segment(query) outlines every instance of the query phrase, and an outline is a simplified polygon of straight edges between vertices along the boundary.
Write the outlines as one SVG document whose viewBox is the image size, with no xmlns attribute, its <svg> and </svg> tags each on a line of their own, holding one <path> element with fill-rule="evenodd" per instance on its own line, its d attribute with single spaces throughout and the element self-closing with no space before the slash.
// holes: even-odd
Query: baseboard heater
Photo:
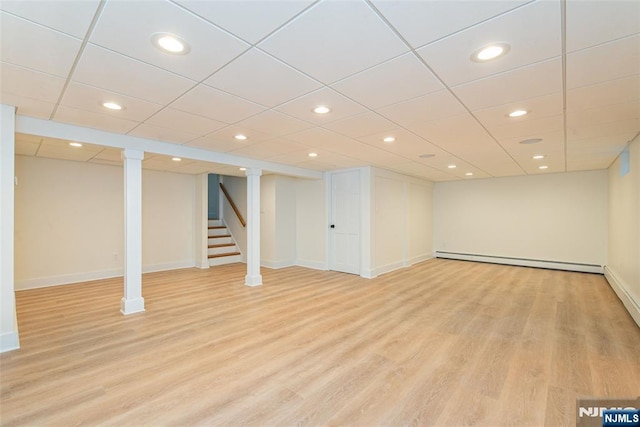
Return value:
<svg viewBox="0 0 640 427">
<path fill-rule="evenodd" d="M 510 265 L 550 269 L 582 272 L 604 274 L 603 266 L 599 265 L 544 260 L 521 258 L 497 256 L 473 254 L 451 252 L 435 251 L 435 258 L 451 259 Z"/>
</svg>

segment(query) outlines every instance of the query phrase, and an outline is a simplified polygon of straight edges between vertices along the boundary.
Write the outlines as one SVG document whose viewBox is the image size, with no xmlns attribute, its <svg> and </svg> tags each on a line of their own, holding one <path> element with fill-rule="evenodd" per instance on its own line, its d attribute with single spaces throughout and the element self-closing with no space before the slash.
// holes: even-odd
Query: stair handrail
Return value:
<svg viewBox="0 0 640 427">
<path fill-rule="evenodd" d="M 239 220 L 243 227 L 246 227 L 246 223 L 240 212 L 227 190 L 223 184 L 224 183 L 219 183 L 219 185 L 222 191 L 232 208 Z"/>
</svg>

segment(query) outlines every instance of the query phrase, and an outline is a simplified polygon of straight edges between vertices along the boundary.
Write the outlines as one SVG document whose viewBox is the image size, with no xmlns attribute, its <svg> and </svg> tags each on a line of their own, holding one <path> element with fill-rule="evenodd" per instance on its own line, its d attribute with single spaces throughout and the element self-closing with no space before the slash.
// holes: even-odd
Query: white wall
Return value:
<svg viewBox="0 0 640 427">
<path fill-rule="evenodd" d="M 608 187 L 606 170 L 593 171 L 436 183 L 434 191 L 434 246 L 436 251 L 441 251 L 583 264 L 604 265 L 607 259 Z"/>
<path fill-rule="evenodd" d="M 16 171 L 19 181 L 16 191 L 15 211 L 16 215 L 15 238 L 16 267 L 15 271 L 16 289 L 54 285 L 123 275 L 123 169 L 119 167 L 31 157 L 16 156 Z M 194 262 L 195 176 L 155 171 L 143 170 L 143 271 L 153 271 L 193 266 Z"/>
<path fill-rule="evenodd" d="M 636 140 L 630 147 L 630 172 L 623 177 L 620 176 L 620 157 L 616 160 L 608 170 L 609 184 L 609 252 L 607 265 L 605 272 L 607 278 L 616 292 L 636 321 L 640 326 L 640 141 Z"/>
<path fill-rule="evenodd" d="M 433 186 L 431 182 L 376 168 L 371 168 L 371 205 L 373 211 L 371 217 L 371 241 L 373 257 L 373 276 L 416 263 L 433 257 L 432 212 L 432 192 Z"/>
<path fill-rule="evenodd" d="M 327 217 L 326 180 L 316 180 L 298 179 L 295 184 L 296 216 L 296 265 L 310 268 L 326 270 L 328 268 L 326 256 L 327 244 L 327 230 L 328 224 Z"/>
<path fill-rule="evenodd" d="M 284 176 L 278 176 L 276 180 L 276 203 L 277 209 L 275 221 L 276 235 L 275 242 L 276 254 L 272 261 L 271 266 L 277 268 L 294 265 L 296 261 L 296 220 L 297 216 L 296 189 L 296 179 Z"/>
</svg>

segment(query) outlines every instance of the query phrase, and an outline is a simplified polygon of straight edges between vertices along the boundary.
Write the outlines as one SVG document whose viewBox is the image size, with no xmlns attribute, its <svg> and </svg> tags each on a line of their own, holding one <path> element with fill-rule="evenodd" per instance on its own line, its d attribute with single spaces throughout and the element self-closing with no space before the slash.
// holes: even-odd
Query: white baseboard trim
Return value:
<svg viewBox="0 0 640 427">
<path fill-rule="evenodd" d="M 480 262 L 528 267 L 532 267 L 550 269 L 571 271 L 603 274 L 603 267 L 599 265 L 543 260 L 494 256 L 486 255 L 471 254 L 436 251 L 434 255 L 438 258 L 461 260 Z"/>
<path fill-rule="evenodd" d="M 15 281 L 15 291 L 63 285 L 119 277 L 124 276 L 124 270 L 121 268 L 117 269 L 98 271 L 69 274 L 37 278 L 19 281 Z M 143 266 L 143 273 L 147 273 L 194 267 L 196 263 L 192 260 L 188 261 L 181 261 L 169 263 L 158 264 Z"/>
<path fill-rule="evenodd" d="M 634 301 L 634 300 L 629 293 L 623 281 L 606 265 L 604 268 L 604 273 L 605 277 L 612 288 L 638 326 L 640 327 L 640 307 L 639 302 Z"/>
<path fill-rule="evenodd" d="M 25 280 L 15 282 L 15 287 L 16 291 L 54 286 L 63 285 L 96 280 L 120 277 L 124 274 L 123 269 L 118 269 L 88 272 L 78 273 L 55 276 L 44 277 Z"/>
<path fill-rule="evenodd" d="M 326 263 L 317 261 L 307 260 L 303 260 L 297 259 L 295 263 L 296 266 L 325 271 L 328 270 Z"/>
<path fill-rule="evenodd" d="M 434 258 L 434 254 L 432 253 L 427 253 L 429 254 L 425 254 L 418 256 L 409 259 L 409 265 L 412 265 L 420 263 Z"/>
<path fill-rule="evenodd" d="M 158 264 L 143 266 L 143 273 L 147 273 L 165 271 L 179 269 L 195 267 L 195 260 L 185 260 L 183 261 L 179 261 L 175 262 Z"/>
<path fill-rule="evenodd" d="M 17 332 L 7 332 L 9 333 L 0 334 L 0 353 L 8 352 L 9 351 L 16 350 L 20 348 L 19 341 L 19 336 Z"/>
<path fill-rule="evenodd" d="M 272 269 L 278 269 L 283 268 L 290 267 L 295 265 L 293 261 L 285 260 L 278 261 L 264 260 L 265 259 L 261 260 L 261 266 L 264 267 Z"/>
<path fill-rule="evenodd" d="M 396 270 L 403 268 L 408 266 L 407 262 L 403 261 L 399 261 L 397 262 L 388 264 L 383 266 L 377 267 L 373 269 L 373 273 L 374 277 Z"/>
</svg>

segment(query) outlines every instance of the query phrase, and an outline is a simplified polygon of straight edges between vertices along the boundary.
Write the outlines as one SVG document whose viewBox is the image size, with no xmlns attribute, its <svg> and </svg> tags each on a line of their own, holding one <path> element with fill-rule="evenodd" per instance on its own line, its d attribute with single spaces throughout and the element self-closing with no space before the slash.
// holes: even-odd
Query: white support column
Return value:
<svg viewBox="0 0 640 427">
<path fill-rule="evenodd" d="M 246 173 L 247 179 L 247 274 L 245 280 L 245 284 L 249 286 L 257 286 L 262 285 L 262 277 L 260 273 L 260 177 L 263 172 L 259 169 L 247 169 Z"/>
<path fill-rule="evenodd" d="M 145 311 L 142 295 L 142 161 L 144 157 L 144 152 L 136 150 L 125 149 L 122 153 L 124 164 L 124 199 L 125 212 L 124 285 L 124 296 L 121 301 L 121 312 L 126 315 Z"/>
<path fill-rule="evenodd" d="M 196 176 L 196 202 L 195 225 L 195 266 L 202 269 L 209 269 L 208 252 L 208 174 L 204 173 Z"/>
<path fill-rule="evenodd" d="M 20 348 L 15 303 L 14 278 L 14 219 L 15 153 L 15 107 L 2 104 L 0 108 L 0 353 Z"/>
</svg>

